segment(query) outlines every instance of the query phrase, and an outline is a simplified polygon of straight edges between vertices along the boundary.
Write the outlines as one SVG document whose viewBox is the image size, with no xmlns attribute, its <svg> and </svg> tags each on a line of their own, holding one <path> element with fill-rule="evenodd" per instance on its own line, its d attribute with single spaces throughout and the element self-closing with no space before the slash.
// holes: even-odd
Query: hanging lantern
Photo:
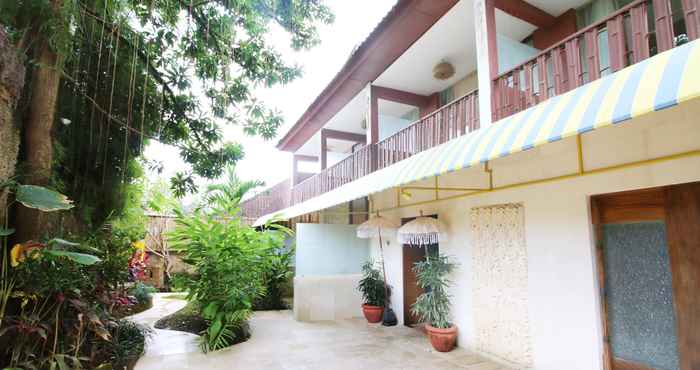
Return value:
<svg viewBox="0 0 700 370">
<path fill-rule="evenodd" d="M 455 73 L 455 69 L 453 65 L 449 62 L 443 61 L 435 66 L 433 69 L 433 78 L 440 80 L 446 80 L 452 77 Z"/>
</svg>

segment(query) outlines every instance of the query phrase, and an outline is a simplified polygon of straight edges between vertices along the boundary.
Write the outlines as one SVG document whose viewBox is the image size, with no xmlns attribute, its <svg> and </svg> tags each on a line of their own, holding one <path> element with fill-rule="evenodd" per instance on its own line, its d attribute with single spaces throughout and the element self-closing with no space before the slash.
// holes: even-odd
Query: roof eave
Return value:
<svg viewBox="0 0 700 370">
<path fill-rule="evenodd" d="M 297 150 L 309 139 L 331 118 L 369 83 L 377 78 L 436 22 L 460 0 L 447 0 L 438 2 L 431 0 L 399 0 L 370 34 L 353 52 L 342 68 L 312 103 L 297 122 L 279 141 L 276 147 L 280 150 L 293 152 Z M 370 56 L 374 56 L 372 63 L 366 63 Z"/>
</svg>

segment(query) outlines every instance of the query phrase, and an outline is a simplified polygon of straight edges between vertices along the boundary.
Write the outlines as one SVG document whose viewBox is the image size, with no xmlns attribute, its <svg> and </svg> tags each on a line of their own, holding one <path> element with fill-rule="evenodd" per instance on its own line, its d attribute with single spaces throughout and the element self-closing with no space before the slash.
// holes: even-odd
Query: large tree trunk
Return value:
<svg viewBox="0 0 700 370">
<path fill-rule="evenodd" d="M 7 37 L 4 27 L 0 26 L 0 184 L 14 176 L 20 142 L 19 130 L 14 120 L 14 114 L 17 103 L 24 85 L 25 70 L 21 59 L 18 54 L 17 50 Z M 6 215 L 5 213 L 7 194 L 7 190 L 0 189 L 0 226 L 4 225 Z"/>
<path fill-rule="evenodd" d="M 22 143 L 23 161 L 25 172 L 21 182 L 27 184 L 47 186 L 51 175 L 52 159 L 52 129 L 61 74 L 58 63 L 58 56 L 51 48 L 47 40 L 41 40 L 38 44 L 36 55 L 36 66 L 32 73 L 32 79 L 29 92 L 30 96 L 23 128 Z M 38 211 L 20 206 L 17 208 L 16 227 L 16 241 L 23 241 L 40 238 L 45 227 L 45 215 Z"/>
</svg>

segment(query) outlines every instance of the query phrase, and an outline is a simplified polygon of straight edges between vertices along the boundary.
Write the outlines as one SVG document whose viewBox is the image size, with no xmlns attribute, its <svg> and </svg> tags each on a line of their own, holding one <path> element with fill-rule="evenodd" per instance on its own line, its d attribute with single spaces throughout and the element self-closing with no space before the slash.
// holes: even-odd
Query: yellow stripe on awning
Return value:
<svg viewBox="0 0 700 370">
<path fill-rule="evenodd" d="M 603 127 L 620 123 L 643 114 L 667 108 L 700 96 L 700 39 L 660 54 L 566 93 L 552 98 L 533 107 L 446 143 L 417 154 L 409 158 L 304 202 L 275 213 L 263 216 L 255 222 L 256 226 L 262 225 L 271 219 L 288 219 L 324 209 L 388 189 L 472 166 L 490 160 Z"/>
</svg>

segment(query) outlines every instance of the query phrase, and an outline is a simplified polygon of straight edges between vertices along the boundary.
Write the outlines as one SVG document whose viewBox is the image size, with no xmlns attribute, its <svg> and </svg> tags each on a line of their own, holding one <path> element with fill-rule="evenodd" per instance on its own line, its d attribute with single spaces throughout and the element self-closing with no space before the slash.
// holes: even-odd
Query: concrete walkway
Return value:
<svg viewBox="0 0 700 370">
<path fill-rule="evenodd" d="M 204 355 L 200 352 L 194 335 L 158 329 L 147 348 L 147 352 L 136 365 L 136 370 L 177 369 L 226 369 L 249 370 L 268 369 L 272 370 L 353 369 L 459 369 L 482 370 L 509 370 L 504 366 L 494 363 L 460 348 L 448 353 L 439 353 L 434 351 L 425 337 L 419 331 L 402 326 L 386 327 L 371 325 L 360 319 L 331 322 L 302 323 L 294 320 L 291 311 L 256 312 L 251 322 L 252 337 L 248 341 L 223 350 Z M 133 317 L 137 321 L 150 325 L 159 318 L 184 306 L 184 301 L 168 299 L 163 299 L 161 295 L 156 295 L 153 308 Z"/>
</svg>

